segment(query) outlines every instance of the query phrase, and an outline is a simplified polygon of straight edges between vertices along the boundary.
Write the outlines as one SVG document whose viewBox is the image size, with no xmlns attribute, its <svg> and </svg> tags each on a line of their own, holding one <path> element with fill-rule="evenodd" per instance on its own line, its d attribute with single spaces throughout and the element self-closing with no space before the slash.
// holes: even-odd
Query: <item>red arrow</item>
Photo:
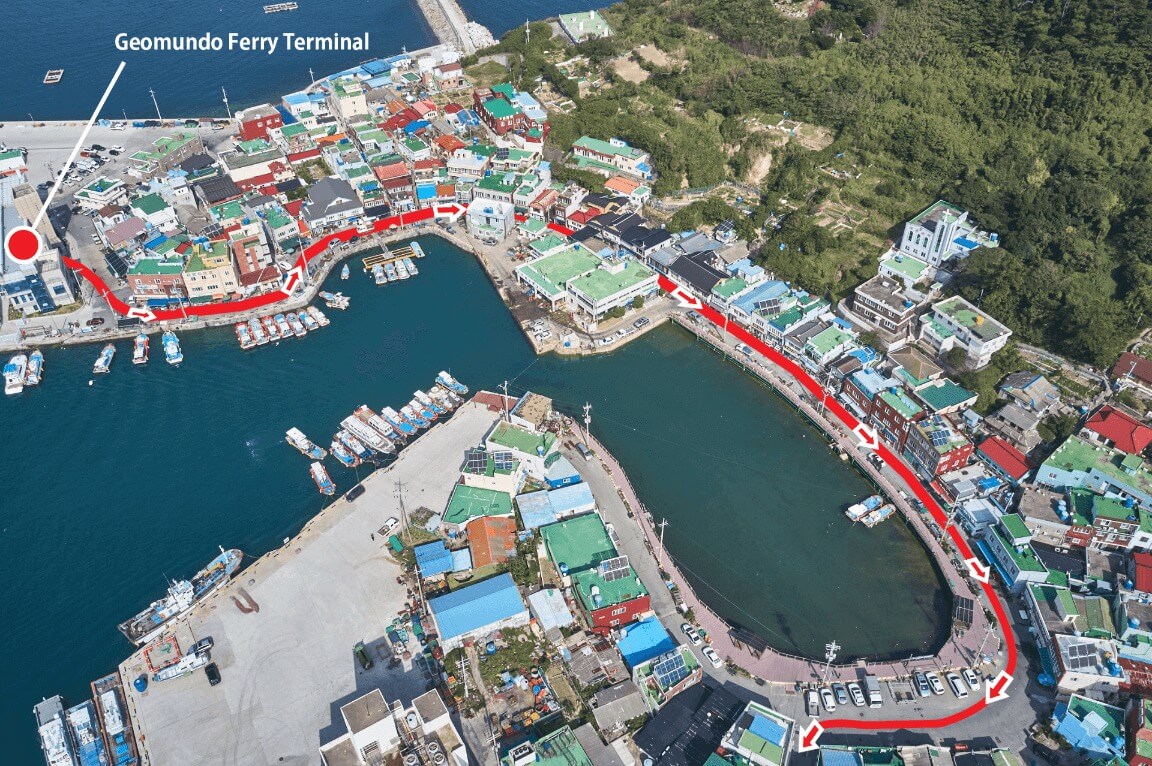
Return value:
<svg viewBox="0 0 1152 766">
<path fill-rule="evenodd" d="M 879 438 L 875 429 L 863 423 L 859 423 L 853 428 L 853 432 L 860 440 L 860 445 L 867 449 L 875 451 L 879 448 Z"/>
<path fill-rule="evenodd" d="M 1006 690 L 1013 679 L 1007 672 L 1003 671 L 991 682 L 986 686 L 985 693 L 985 702 L 988 703 L 1008 698 Z"/>
<path fill-rule="evenodd" d="M 304 266 L 297 264 L 286 276 L 281 290 L 286 296 L 291 296 L 295 288 L 301 279 L 303 274 Z"/>
<path fill-rule="evenodd" d="M 824 729 L 819 720 L 813 719 L 807 728 L 802 730 L 797 751 L 802 752 L 814 750 L 818 749 L 817 741 L 823 732 Z"/>
<path fill-rule="evenodd" d="M 977 558 L 973 557 L 965 560 L 965 562 L 971 575 L 979 582 L 986 584 L 990 583 L 990 569 L 982 564 Z"/>
</svg>

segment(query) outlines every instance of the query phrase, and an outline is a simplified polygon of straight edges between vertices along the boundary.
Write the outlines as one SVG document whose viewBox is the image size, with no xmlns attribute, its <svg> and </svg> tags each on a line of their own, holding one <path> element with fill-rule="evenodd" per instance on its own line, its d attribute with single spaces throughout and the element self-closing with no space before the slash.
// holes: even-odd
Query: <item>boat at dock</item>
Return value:
<svg viewBox="0 0 1152 766">
<path fill-rule="evenodd" d="M 17 354 L 12 357 L 3 369 L 3 373 L 5 380 L 5 394 L 10 395 L 20 394 L 24 389 L 27 371 L 28 357 L 24 354 Z"/>
<path fill-rule="evenodd" d="M 450 394 L 448 390 L 435 384 L 426 394 L 448 411 L 454 411 L 459 404 L 457 398 L 453 398 Z"/>
<path fill-rule="evenodd" d="M 354 416 L 348 416 L 341 421 L 341 425 L 353 436 L 371 449 L 382 454 L 396 449 L 391 442 L 367 424 Z"/>
<path fill-rule="evenodd" d="M 327 455 L 326 451 L 321 448 L 305 436 L 305 434 L 298 429 L 294 427 L 286 430 L 286 441 L 304 455 L 314 460 L 322 460 Z"/>
<path fill-rule="evenodd" d="M 274 320 L 282 338 L 290 338 L 293 334 L 293 330 L 287 319 L 283 313 L 275 314 Z"/>
<path fill-rule="evenodd" d="M 286 319 L 291 328 L 293 334 L 297 337 L 304 337 L 307 333 L 307 329 L 295 312 L 287 312 Z"/>
<path fill-rule="evenodd" d="M 249 350 L 257 345 L 251 334 L 250 328 L 246 322 L 239 322 L 234 325 L 235 332 L 241 348 L 244 350 Z"/>
<path fill-rule="evenodd" d="M 372 275 L 376 285 L 383 285 L 389 281 L 383 266 L 379 264 L 372 267 Z"/>
<path fill-rule="evenodd" d="M 329 447 L 330 454 L 346 467 L 353 468 L 360 465 L 361 461 L 359 457 L 351 452 L 342 444 L 338 440 L 334 438 Z"/>
<path fill-rule="evenodd" d="M 340 274 L 341 280 L 348 280 L 350 277 L 350 267 L 346 262 L 342 267 Z"/>
<path fill-rule="evenodd" d="M 42 379 L 44 359 L 42 352 L 37 349 L 30 354 L 24 383 L 26 387 L 39 385 Z"/>
<path fill-rule="evenodd" d="M 169 365 L 179 365 L 184 359 L 179 340 L 175 333 L 169 330 L 163 334 L 162 339 L 166 360 Z"/>
<path fill-rule="evenodd" d="M 34 706 L 33 711 L 36 718 L 41 747 L 48 766 L 76 766 L 77 762 L 72 743 L 66 728 L 63 701 L 60 694 L 43 700 Z"/>
<path fill-rule="evenodd" d="M 281 336 L 280 330 L 275 319 L 271 316 L 265 316 L 261 318 L 261 322 L 270 340 L 275 341 L 280 340 Z"/>
<path fill-rule="evenodd" d="M 327 317 L 321 310 L 314 306 L 309 306 L 307 309 L 308 314 L 313 318 L 320 327 L 324 327 L 329 325 L 330 321 Z"/>
<path fill-rule="evenodd" d="M 66 716 L 68 725 L 72 733 L 78 759 L 81 766 L 107 766 L 107 758 L 103 738 L 100 733 L 93 703 L 87 700 L 67 710 Z"/>
<path fill-rule="evenodd" d="M 118 626 L 119 630 L 136 646 L 144 645 L 162 633 L 166 625 L 189 610 L 196 603 L 225 585 L 239 567 L 244 555 L 239 549 L 220 549 L 220 553 L 209 564 L 194 575 L 191 580 L 181 580 L 171 584 L 165 597 L 152 603 L 143 611 Z"/>
<path fill-rule="evenodd" d="M 264 5 L 263 8 L 265 14 L 276 13 L 280 12 L 293 11 L 298 9 L 298 4 L 295 2 L 283 2 L 279 3 Z"/>
<path fill-rule="evenodd" d="M 353 412 L 356 417 L 388 440 L 396 440 L 400 438 L 393 426 L 386 420 L 365 405 L 361 405 Z"/>
<path fill-rule="evenodd" d="M 453 390 L 438 381 L 431 390 L 433 393 L 437 393 L 447 398 L 452 402 L 454 406 L 458 406 L 464 402 L 463 397 Z"/>
<path fill-rule="evenodd" d="M 406 406 L 410 408 L 413 412 L 431 423 L 438 419 L 440 413 L 438 409 L 424 403 L 417 398 L 413 398 Z"/>
<path fill-rule="evenodd" d="M 313 331 L 318 330 L 320 326 L 316 319 L 307 310 L 302 310 L 297 313 L 298 318 L 305 326 L 308 331 Z"/>
<path fill-rule="evenodd" d="M 384 265 L 385 273 L 389 282 L 398 281 L 399 277 L 397 270 L 393 262 L 389 262 Z"/>
<path fill-rule="evenodd" d="M 94 365 L 93 370 L 93 374 L 103 374 L 109 372 L 112 361 L 115 354 L 115 348 L 113 344 L 107 343 L 102 349 Z"/>
<path fill-rule="evenodd" d="M 411 276 L 415 276 L 419 273 L 415 265 L 414 261 L 410 258 L 406 257 L 401 261 L 408 271 Z"/>
<path fill-rule="evenodd" d="M 390 407 L 385 407 L 381 412 L 382 417 L 405 438 L 415 435 L 417 431 L 416 426 L 403 417 L 395 410 Z"/>
<path fill-rule="evenodd" d="M 371 451 L 358 439 L 346 430 L 341 428 L 335 435 L 335 439 L 344 446 L 347 450 L 361 461 L 370 460 L 372 456 Z"/>
<path fill-rule="evenodd" d="M 397 260 L 392 263 L 400 280 L 408 279 L 410 275 L 406 266 L 402 260 Z"/>
<path fill-rule="evenodd" d="M 61 81 L 65 71 L 64 69 L 53 69 L 47 71 L 43 80 L 43 84 L 55 84 Z"/>
<path fill-rule="evenodd" d="M 422 429 L 430 426 L 430 421 L 414 410 L 410 403 L 401 407 L 400 414 L 410 422 Z"/>
<path fill-rule="evenodd" d="M 152 676 L 152 681 L 161 682 L 189 675 L 199 668 L 210 662 L 210 653 L 202 652 L 184 656 L 180 660 L 157 671 Z"/>
<path fill-rule="evenodd" d="M 257 345 L 264 345 L 268 343 L 270 339 L 262 324 L 261 320 L 257 318 L 253 318 L 249 320 L 248 324 L 251 335 Z"/>
<path fill-rule="evenodd" d="M 147 363 L 149 359 L 149 350 L 150 344 L 148 336 L 141 331 L 136 337 L 134 341 L 132 361 L 134 365 L 142 365 Z"/>
<path fill-rule="evenodd" d="M 310 464 L 310 474 L 320 493 L 327 496 L 333 495 L 336 491 L 336 487 L 323 465 L 317 461 Z"/>
<path fill-rule="evenodd" d="M 125 714 L 126 705 L 119 673 L 115 672 L 91 682 L 91 688 L 108 753 L 108 762 L 110 766 L 131 766 L 137 763 L 137 753 L 130 720 Z"/>
<path fill-rule="evenodd" d="M 436 417 L 447 412 L 447 408 L 434 400 L 425 392 L 418 390 L 414 392 L 415 401 L 419 401 L 423 406 L 431 410 Z"/>
<path fill-rule="evenodd" d="M 895 507 L 891 504 L 886 504 L 878 508 L 870 511 L 859 520 L 866 526 L 870 528 L 875 526 L 890 517 L 895 513 Z"/>
<path fill-rule="evenodd" d="M 318 293 L 325 302 L 327 307 L 343 310 L 347 309 L 351 299 L 341 293 L 333 293 L 326 291 Z"/>
<path fill-rule="evenodd" d="M 469 388 L 460 383 L 446 371 L 441 371 L 437 377 L 437 381 L 449 389 L 462 396 L 467 395 L 469 391 Z"/>
<path fill-rule="evenodd" d="M 883 503 L 883 497 L 879 495 L 873 495 L 866 498 L 859 503 L 851 505 L 845 512 L 846 516 L 852 521 L 855 522 L 860 520 L 873 511 L 879 508 Z"/>
</svg>

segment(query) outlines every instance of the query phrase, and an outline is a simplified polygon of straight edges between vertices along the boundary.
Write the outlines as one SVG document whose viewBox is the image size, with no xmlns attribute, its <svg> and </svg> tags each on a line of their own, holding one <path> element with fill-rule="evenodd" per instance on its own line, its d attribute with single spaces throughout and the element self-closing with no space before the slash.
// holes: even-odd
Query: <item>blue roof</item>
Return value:
<svg viewBox="0 0 1152 766">
<path fill-rule="evenodd" d="M 517 496 L 516 502 L 521 514 L 521 518 L 526 529 L 535 529 L 553 523 L 562 517 L 580 511 L 589 510 L 596 505 L 590 488 L 587 484 L 580 482 L 545 491 L 539 491 Z"/>
<path fill-rule="evenodd" d="M 471 125 L 479 125 L 479 119 L 475 111 L 470 109 L 465 109 L 457 113 L 457 118 L 463 123 Z"/>
<path fill-rule="evenodd" d="M 892 379 L 887 378 L 873 370 L 868 369 L 856 372 L 849 376 L 850 380 L 863 392 L 871 399 L 875 398 L 878 394 L 896 384 Z"/>
<path fill-rule="evenodd" d="M 465 572 L 471 570 L 473 565 L 470 548 L 462 548 L 451 552 L 452 572 Z"/>
<path fill-rule="evenodd" d="M 414 550 L 417 565 L 423 577 L 430 577 L 448 572 L 453 570 L 453 557 L 443 541 L 437 541 L 418 546 Z"/>
<path fill-rule="evenodd" d="M 854 751 L 831 748 L 821 748 L 820 753 L 820 759 L 823 766 L 861 766 L 862 760 L 858 754 Z"/>
<path fill-rule="evenodd" d="M 436 197 L 436 184 L 422 184 L 416 186 L 417 195 L 418 199 L 423 200 L 431 199 Z"/>
<path fill-rule="evenodd" d="M 626 635 L 618 641 L 617 646 L 625 662 L 631 668 L 649 660 L 676 649 L 676 644 L 657 618 L 650 617 L 626 628 Z"/>
<path fill-rule="evenodd" d="M 587 507 L 596 505 L 591 490 L 587 484 L 582 482 L 555 489 L 547 492 L 549 503 L 561 515 Z"/>
<path fill-rule="evenodd" d="M 442 640 L 454 638 L 479 630 L 499 621 L 527 613 L 525 605 L 511 576 L 506 573 L 429 600 L 429 608 L 434 617 Z"/>
<path fill-rule="evenodd" d="M 532 530 L 557 522 L 558 518 L 548 498 L 548 491 L 538 491 L 531 493 L 517 496 L 516 502 L 525 529 Z"/>
<path fill-rule="evenodd" d="M 413 134 L 429 126 L 431 124 L 426 120 L 415 120 L 405 125 L 403 129 L 406 134 Z"/>
<path fill-rule="evenodd" d="M 958 237 L 953 242 L 963 248 L 971 250 L 979 246 L 978 242 L 962 237 Z"/>
<path fill-rule="evenodd" d="M 862 364 L 866 365 L 874 361 L 878 358 L 878 354 L 875 349 L 869 346 L 865 346 L 848 352 L 848 356 L 852 356 L 859 360 Z"/>
<path fill-rule="evenodd" d="M 755 311 L 756 304 L 763 301 L 779 299 L 788 292 L 788 285 L 781 281 L 771 280 L 758 285 L 738 298 L 733 305 L 750 314 Z"/>
<path fill-rule="evenodd" d="M 777 721 L 754 713 L 752 717 L 752 721 L 748 729 L 754 734 L 772 743 L 779 745 L 783 747 L 785 743 L 783 741 L 788 730 Z"/>
<path fill-rule="evenodd" d="M 545 474 L 545 480 L 552 485 L 571 483 L 581 481 L 581 477 L 578 471 L 567 458 L 561 455 L 553 464 L 546 469 Z"/>
</svg>

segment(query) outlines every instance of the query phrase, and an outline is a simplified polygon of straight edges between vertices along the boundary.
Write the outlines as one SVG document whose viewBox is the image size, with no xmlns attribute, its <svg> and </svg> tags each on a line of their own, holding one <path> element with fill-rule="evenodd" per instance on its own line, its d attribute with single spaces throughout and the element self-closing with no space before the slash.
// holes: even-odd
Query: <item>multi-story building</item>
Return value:
<svg viewBox="0 0 1152 766">
<path fill-rule="evenodd" d="M 915 257 L 933 267 L 937 267 L 954 258 L 961 259 L 967 257 L 977 247 L 998 247 L 998 234 L 979 231 L 968 219 L 968 213 L 940 199 L 905 224 L 899 247 L 901 252 Z"/>
<path fill-rule="evenodd" d="M 80 189 L 74 196 L 74 200 L 79 207 L 87 211 L 98 211 L 108 206 L 118 206 L 127 201 L 127 187 L 121 179 L 112 179 L 101 176 Z"/>
<path fill-rule="evenodd" d="M 229 298 L 241 292 L 241 288 L 232 259 L 232 252 L 224 241 L 215 241 L 204 245 L 198 245 L 193 248 L 184 270 L 184 280 L 187 294 L 191 303 L 201 303 Z"/>
<path fill-rule="evenodd" d="M 330 92 L 329 101 L 332 111 L 344 123 L 352 122 L 355 118 L 368 116 L 371 112 L 368 106 L 363 84 L 354 77 L 339 77 L 330 81 Z"/>
<path fill-rule="evenodd" d="M 856 315 L 877 329 L 895 337 L 902 337 L 909 333 L 915 320 L 935 295 L 935 291 L 907 286 L 889 275 L 882 273 L 855 287 L 852 309 Z"/>
<path fill-rule="evenodd" d="M 1071 436 L 1039 467 L 1035 480 L 1038 484 L 1060 490 L 1075 488 L 1089 489 L 1095 492 L 1133 498 L 1145 508 L 1152 508 L 1152 475 L 1140 457 L 1086 441 L 1078 436 Z"/>
<path fill-rule="evenodd" d="M 337 228 L 362 216 L 364 211 L 363 205 L 349 183 L 341 179 L 327 176 L 308 187 L 308 195 L 300 213 L 310 229 L 314 232 L 329 228 Z"/>
<path fill-rule="evenodd" d="M 1039 559 L 1031 545 L 1032 533 L 1018 514 L 1005 514 L 1000 519 L 997 525 L 989 529 L 984 538 L 976 541 L 976 546 L 993 566 L 1009 588 L 1017 592 L 1028 583 L 1041 583 L 1048 579 L 1049 571 L 1043 562 Z"/>
<path fill-rule="evenodd" d="M 952 422 L 942 416 L 936 415 L 914 424 L 906 441 L 904 453 L 920 476 L 929 481 L 942 474 L 964 467 L 968 462 L 974 450 L 974 446 Z"/>
<path fill-rule="evenodd" d="M 162 137 L 153 142 L 152 150 L 142 150 L 134 153 L 128 158 L 135 171 L 141 175 L 148 177 L 165 174 L 196 154 L 201 154 L 206 151 L 203 142 L 198 133 L 180 130 L 171 135 Z"/>
<path fill-rule="evenodd" d="M 725 734 L 719 746 L 728 753 L 738 755 L 741 760 L 759 766 L 787 766 L 793 730 L 795 726 L 794 720 L 775 711 L 760 703 L 754 701 L 748 703 L 737 720 Z"/>
<path fill-rule="evenodd" d="M 453 723 L 446 707 L 436 690 L 429 691 L 414 699 L 408 709 L 398 701 L 388 704 L 379 688 L 341 706 L 340 711 L 346 732 L 319 749 L 323 766 L 375 766 L 379 764 L 400 763 L 404 755 L 417 750 L 430 754 L 434 752 L 441 756 L 445 766 L 468 766 L 470 760 L 463 739 Z"/>
<path fill-rule="evenodd" d="M 181 227 L 175 208 L 168 204 L 159 194 L 151 193 L 132 200 L 130 207 L 133 215 L 143 220 L 153 228 L 163 232 L 172 232 Z"/>
<path fill-rule="evenodd" d="M 904 449 L 905 443 L 913 424 L 924 417 L 924 410 L 901 388 L 893 387 L 878 394 L 874 400 L 870 419 L 880 436 L 899 451 Z"/>
<path fill-rule="evenodd" d="M 936 352 L 942 354 L 957 346 L 966 352 L 970 366 L 979 370 L 990 362 L 992 355 L 1003 348 L 1013 332 L 959 296 L 953 296 L 935 304 L 929 313 L 920 318 L 921 325 L 920 338 L 931 345 Z"/>
<path fill-rule="evenodd" d="M 184 265 L 183 259 L 176 256 L 164 258 L 141 258 L 127 271 L 126 278 L 136 303 L 152 307 L 163 307 L 183 301 L 187 296 L 183 275 Z"/>
<path fill-rule="evenodd" d="M 880 393 L 900 388 L 899 382 L 891 378 L 887 378 L 874 370 L 866 369 L 849 374 L 841 390 L 841 398 L 860 419 L 866 420 L 870 418 L 875 407 L 876 400 Z"/>
<path fill-rule="evenodd" d="M 269 130 L 283 127 L 283 117 L 279 111 L 269 104 L 263 104 L 236 112 L 235 119 L 239 127 L 239 136 L 241 140 L 246 141 L 260 138 L 269 139 Z"/>
<path fill-rule="evenodd" d="M 610 176 L 620 173 L 646 181 L 652 180 L 654 174 L 650 156 L 647 152 L 631 146 L 625 141 L 614 138 L 607 141 L 587 136 L 583 136 L 573 143 L 573 153 L 577 167 Z"/>
<path fill-rule="evenodd" d="M 595 567 L 572 574 L 572 589 L 578 604 L 593 632 L 603 634 L 632 622 L 651 611 L 650 596 L 634 570 L 627 562 L 626 557 L 617 557 L 600 563 Z"/>
</svg>

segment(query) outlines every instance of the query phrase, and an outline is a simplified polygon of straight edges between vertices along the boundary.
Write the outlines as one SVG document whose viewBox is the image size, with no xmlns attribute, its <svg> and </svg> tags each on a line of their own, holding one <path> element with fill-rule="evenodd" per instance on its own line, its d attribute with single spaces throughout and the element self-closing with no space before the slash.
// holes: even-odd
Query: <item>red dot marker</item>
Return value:
<svg viewBox="0 0 1152 766">
<path fill-rule="evenodd" d="M 41 241 L 39 234 L 32 228 L 25 226 L 20 226 L 12 229 L 8 234 L 5 241 L 5 248 L 10 257 L 18 261 L 29 261 L 36 257 L 40 251 Z"/>
</svg>

